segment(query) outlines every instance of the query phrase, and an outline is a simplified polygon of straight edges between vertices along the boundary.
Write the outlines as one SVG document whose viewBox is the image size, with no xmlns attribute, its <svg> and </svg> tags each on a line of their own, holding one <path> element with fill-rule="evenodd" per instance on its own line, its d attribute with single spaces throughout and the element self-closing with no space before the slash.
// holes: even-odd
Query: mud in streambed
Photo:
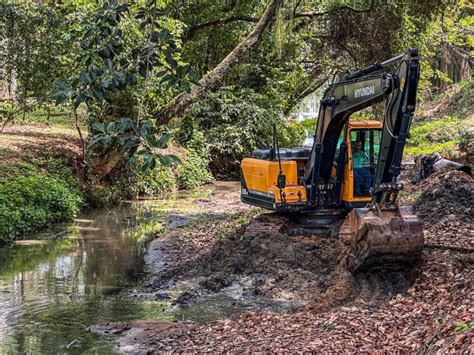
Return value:
<svg viewBox="0 0 474 355">
<path fill-rule="evenodd" d="M 170 300 L 176 322 L 140 321 L 103 325 L 101 331 L 119 334 L 118 343 L 122 352 L 149 353 L 167 351 L 190 352 L 294 352 L 298 351 L 343 352 L 370 352 L 379 351 L 412 352 L 430 350 L 444 352 L 474 350 L 473 329 L 460 333 L 452 330 L 472 321 L 472 235 L 469 225 L 455 216 L 456 234 L 454 239 L 441 222 L 436 224 L 436 230 L 425 224 L 426 248 L 418 265 L 406 271 L 350 274 L 338 266 L 342 245 L 334 238 L 291 236 L 285 233 L 287 219 L 247 208 L 239 203 L 237 191 L 224 193 L 199 202 L 208 208 L 206 218 L 190 222 L 152 242 L 147 258 L 150 275 L 148 284 L 134 293 L 138 296 Z M 201 325 L 186 320 L 200 321 Z"/>
<path fill-rule="evenodd" d="M 405 292 L 409 286 L 409 275 L 403 271 L 361 273 L 353 275 L 340 266 L 339 260 L 344 247 L 335 237 L 298 236 L 285 234 L 285 229 L 289 222 L 286 217 L 262 213 L 222 238 L 218 237 L 227 226 L 232 225 L 234 217 L 218 221 L 209 221 L 184 228 L 152 243 L 149 258 L 150 265 L 154 266 L 154 273 L 148 284 L 140 293 L 159 300 L 169 299 L 184 319 L 204 322 L 251 310 L 266 311 L 294 311 L 305 308 L 314 312 L 323 311 L 348 303 L 376 306 L 397 294 Z M 251 210 L 243 213 L 249 215 Z"/>
<path fill-rule="evenodd" d="M 398 294 L 405 294 L 409 286 L 409 274 L 405 272 L 376 272 L 353 275 L 339 266 L 339 259 L 343 246 L 336 238 L 325 237 L 290 236 L 285 233 L 286 218 L 263 213 L 222 239 L 216 237 L 235 223 L 236 216 L 223 218 L 218 222 L 214 220 L 173 231 L 164 238 L 155 240 L 151 246 L 147 261 L 154 262 L 154 274 L 147 286 L 136 292 L 158 300 L 169 299 L 174 304 L 173 311 L 175 322 L 143 321 L 107 324 L 97 327 L 96 331 L 105 334 L 118 334 L 117 344 L 122 352 L 143 353 L 178 348 L 185 345 L 182 340 L 202 328 L 196 323 L 215 324 L 228 317 L 237 321 L 247 314 L 282 314 L 318 314 L 345 306 L 358 307 L 374 311 Z M 240 219 L 244 215 L 251 215 L 251 211 L 240 212 Z M 194 351 L 192 347 L 185 351 Z"/>
</svg>

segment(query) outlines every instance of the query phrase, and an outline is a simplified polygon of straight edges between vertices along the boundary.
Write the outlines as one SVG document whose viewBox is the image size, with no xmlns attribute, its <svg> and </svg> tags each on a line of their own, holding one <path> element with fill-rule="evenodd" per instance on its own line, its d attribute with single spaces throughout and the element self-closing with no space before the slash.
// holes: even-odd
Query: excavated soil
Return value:
<svg viewBox="0 0 474 355">
<path fill-rule="evenodd" d="M 354 275 L 344 270 L 339 260 L 343 247 L 336 238 L 326 237 L 290 236 L 285 233 L 286 218 L 268 214 L 257 215 L 250 223 L 236 224 L 236 220 L 249 220 L 255 212 L 237 203 L 238 193 L 218 196 L 231 208 L 221 208 L 221 213 L 205 221 L 173 231 L 165 238 L 155 240 L 150 248 L 149 263 L 153 275 L 148 285 L 141 291 L 157 299 L 169 298 L 172 290 L 179 293 L 173 303 L 184 308 L 208 297 L 233 290 L 232 296 L 247 300 L 262 299 L 286 304 L 285 313 L 254 311 L 202 325 L 185 322 L 172 323 L 168 325 L 148 323 L 146 327 L 131 322 L 124 325 L 119 342 L 122 351 L 149 352 L 176 351 L 183 352 L 314 351 L 349 352 L 366 351 L 425 352 L 474 351 L 474 299 L 474 261 L 472 213 L 473 179 L 461 172 L 451 171 L 431 176 L 416 188 L 417 196 L 413 208 L 424 223 L 426 247 L 419 263 L 412 268 L 399 271 L 362 272 Z M 211 209 L 214 202 L 208 202 Z"/>
<path fill-rule="evenodd" d="M 159 299 L 165 298 L 167 289 L 180 290 L 179 296 L 174 300 L 174 304 L 188 306 L 210 295 L 238 289 L 240 298 L 266 300 L 293 310 L 303 307 L 313 312 L 324 311 L 349 302 L 353 304 L 362 303 L 376 306 L 398 293 L 406 291 L 409 286 L 408 275 L 406 271 L 372 272 L 353 275 L 339 265 L 343 247 L 337 238 L 317 236 L 290 236 L 285 233 L 285 226 L 289 224 L 288 218 L 271 214 L 262 214 L 253 219 L 248 225 L 239 228 L 224 240 L 216 240 L 214 236 L 218 225 L 208 223 L 203 226 L 197 226 L 160 241 L 161 245 L 155 251 L 170 255 L 171 249 L 173 257 L 166 262 L 166 267 L 153 278 L 146 291 L 155 295 Z M 201 248 L 195 248 L 195 236 L 200 235 Z"/>
<path fill-rule="evenodd" d="M 421 193 L 413 205 L 413 210 L 423 221 L 427 227 L 431 226 L 437 223 L 447 216 L 452 215 L 461 222 L 468 222 L 474 220 L 474 210 L 472 207 L 474 199 L 474 180 L 468 175 L 461 171 L 452 170 L 447 172 L 442 172 L 432 175 L 421 183 L 417 190 Z"/>
<path fill-rule="evenodd" d="M 434 174 L 425 180 L 416 187 L 419 194 L 413 205 L 413 210 L 423 222 L 425 229 L 425 243 L 429 246 L 442 246 L 462 250 L 474 250 L 474 211 L 473 206 L 474 202 L 474 179 L 468 175 L 461 171 L 451 170 L 451 171 Z"/>
</svg>

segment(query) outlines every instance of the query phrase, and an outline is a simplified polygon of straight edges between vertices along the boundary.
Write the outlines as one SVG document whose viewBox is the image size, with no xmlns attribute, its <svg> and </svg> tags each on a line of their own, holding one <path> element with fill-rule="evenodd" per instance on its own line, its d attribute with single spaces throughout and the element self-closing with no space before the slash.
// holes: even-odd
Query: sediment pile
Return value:
<svg viewBox="0 0 474 355">
<path fill-rule="evenodd" d="M 425 230 L 425 240 L 427 245 L 443 245 L 453 247 L 474 249 L 474 211 L 473 207 L 474 195 L 474 179 L 468 175 L 461 171 L 452 170 L 452 171 L 438 173 L 431 176 L 420 184 L 417 190 L 419 194 L 413 205 L 413 210 L 423 222 Z"/>
<path fill-rule="evenodd" d="M 361 273 L 353 275 L 342 269 L 338 260 L 342 247 L 336 238 L 290 236 L 285 233 L 286 218 L 272 215 L 261 215 L 222 241 L 217 236 L 224 221 L 212 221 L 179 231 L 161 243 L 167 266 L 160 271 L 152 287 L 157 291 L 175 283 L 194 281 L 193 292 L 183 294 L 178 303 L 192 303 L 212 293 L 222 292 L 236 284 L 241 286 L 243 297 L 265 297 L 270 299 L 301 301 L 305 303 L 293 312 L 251 312 L 201 325 L 185 323 L 159 324 L 126 324 L 131 330 L 125 332 L 125 345 L 151 352 L 293 352 L 298 351 L 335 352 L 474 352 L 474 340 L 472 296 L 474 291 L 472 257 L 472 179 L 462 172 L 453 171 L 434 175 L 418 186 L 419 192 L 414 208 L 424 223 L 427 242 L 422 261 L 410 270 Z"/>
</svg>

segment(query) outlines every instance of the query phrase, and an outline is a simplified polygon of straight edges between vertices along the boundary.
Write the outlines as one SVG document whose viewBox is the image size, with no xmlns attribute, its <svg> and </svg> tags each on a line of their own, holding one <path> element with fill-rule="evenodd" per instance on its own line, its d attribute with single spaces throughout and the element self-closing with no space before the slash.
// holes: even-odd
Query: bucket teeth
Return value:
<svg viewBox="0 0 474 355">
<path fill-rule="evenodd" d="M 397 269 L 411 265 L 420 258 L 424 243 L 422 225 L 418 218 L 405 209 L 394 208 L 374 212 L 368 209 L 354 209 L 348 216 L 341 227 L 340 234 L 340 239 L 346 244 L 347 248 L 344 258 L 347 269 L 353 272 L 363 269 Z"/>
</svg>

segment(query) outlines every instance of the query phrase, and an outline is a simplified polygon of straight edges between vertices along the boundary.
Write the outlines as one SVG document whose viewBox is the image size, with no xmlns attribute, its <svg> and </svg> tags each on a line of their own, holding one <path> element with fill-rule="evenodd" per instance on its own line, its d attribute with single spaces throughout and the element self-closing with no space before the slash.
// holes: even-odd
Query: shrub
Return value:
<svg viewBox="0 0 474 355">
<path fill-rule="evenodd" d="M 283 126 L 280 130 L 278 135 L 279 137 L 279 145 L 282 147 L 296 147 L 302 144 L 303 140 L 305 136 L 305 130 L 304 126 L 299 123 L 292 123 L 287 126 Z"/>
<path fill-rule="evenodd" d="M 455 157 L 457 153 L 456 151 L 460 136 L 460 133 L 463 129 L 463 121 L 450 116 L 443 117 L 427 121 L 415 122 L 410 131 L 410 137 L 408 140 L 408 145 L 406 151 L 407 154 L 411 155 L 430 154 L 436 151 L 447 157 Z"/>
<path fill-rule="evenodd" d="M 181 189 L 191 189 L 213 181 L 213 177 L 209 169 L 210 155 L 209 150 L 206 144 L 204 136 L 201 132 L 195 131 L 191 139 L 186 144 L 186 155 L 182 162 L 177 169 L 177 177 L 178 187 Z"/>
<path fill-rule="evenodd" d="M 130 165 L 124 162 L 114 168 L 114 169 L 107 184 L 90 185 L 86 192 L 88 202 L 94 206 L 110 206 L 119 201 L 125 199 L 135 198 L 141 195 L 154 196 L 159 196 L 177 189 L 177 184 L 176 177 L 172 169 L 158 164 L 154 169 L 144 172 L 140 169 L 141 163 L 137 162 Z"/>
<path fill-rule="evenodd" d="M 181 189 L 192 189 L 204 184 L 209 183 L 213 181 L 213 177 L 208 168 L 208 163 L 198 156 L 192 151 L 188 151 L 188 155 L 186 159 L 183 163 L 179 165 L 177 170 L 178 174 L 177 180 L 178 182 L 178 187 Z"/>
<path fill-rule="evenodd" d="M 12 240 L 21 235 L 34 232 L 50 224 L 73 218 L 79 211 L 82 202 L 81 198 L 76 190 L 72 189 L 65 183 L 50 176 L 36 172 L 31 172 L 28 176 L 15 176 L 1 181 L 0 188 L 0 240 L 7 241 Z"/>
<path fill-rule="evenodd" d="M 198 130 L 206 133 L 206 142 L 212 157 L 210 168 L 216 176 L 228 177 L 232 175 L 237 176 L 241 159 L 257 148 L 268 147 L 272 145 L 272 128 L 274 123 L 277 125 L 280 137 L 292 136 L 291 141 L 287 143 L 292 146 L 298 145 L 303 138 L 303 131 L 296 126 L 288 129 L 288 124 L 279 108 L 274 106 L 269 98 L 250 89 L 242 89 L 236 93 L 230 88 L 223 88 L 217 92 L 209 94 L 206 98 L 193 105 L 187 116 L 182 119 L 178 136 L 181 143 L 192 136 L 191 132 Z M 295 138 L 298 134 L 299 138 Z"/>
<path fill-rule="evenodd" d="M 213 181 L 213 177 L 209 169 L 210 154 L 202 133 L 194 131 L 191 136 L 185 144 L 186 148 L 180 153 L 182 162 L 175 168 L 166 167 L 162 165 L 158 165 L 153 169 L 143 172 L 140 168 L 142 162 L 138 161 L 128 165 L 125 161 L 115 167 L 107 184 L 90 185 L 87 190 L 87 198 L 90 203 L 95 206 L 109 206 L 123 199 L 135 198 L 139 196 L 152 196 L 157 197 L 173 191 L 177 189 L 191 189 Z"/>
</svg>

